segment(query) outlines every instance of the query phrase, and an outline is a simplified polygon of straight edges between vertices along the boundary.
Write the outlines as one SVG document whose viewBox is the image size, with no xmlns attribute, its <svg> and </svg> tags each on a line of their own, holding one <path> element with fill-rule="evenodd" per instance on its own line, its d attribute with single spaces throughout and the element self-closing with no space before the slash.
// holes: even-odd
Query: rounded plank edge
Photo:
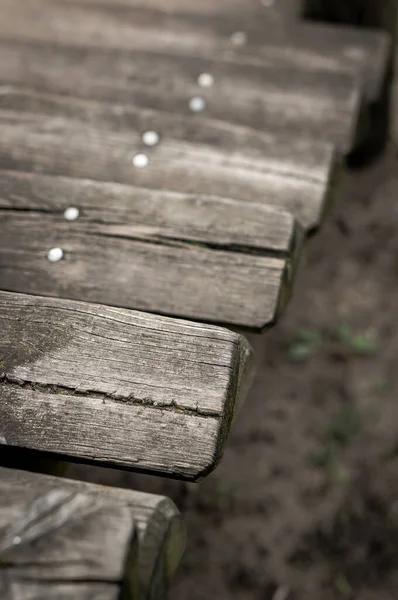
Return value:
<svg viewBox="0 0 398 600">
<path fill-rule="evenodd" d="M 34 485 L 40 485 L 41 489 L 49 491 L 62 489 L 74 494 L 84 494 L 112 506 L 127 509 L 135 524 L 138 537 L 138 566 L 139 596 L 140 600 L 156 600 L 158 591 L 164 592 L 168 587 L 182 558 L 186 542 L 186 530 L 181 515 L 172 501 L 166 497 L 138 492 L 132 490 L 109 487 L 86 482 L 63 479 L 52 476 L 35 474 L 20 470 L 0 468 L 0 485 L 8 485 L 21 486 L 26 489 Z"/>
<path fill-rule="evenodd" d="M 247 341 L 240 335 L 217 327 L 85 303 L 4 292 L 0 292 L 0 317 L 5 322 L 4 337 L 0 345 L 1 410 L 4 427 L 5 448 L 17 448 L 44 452 L 46 457 L 53 455 L 63 460 L 73 460 L 156 473 L 196 481 L 213 470 L 220 461 L 237 404 L 247 392 L 252 372 L 252 351 Z M 121 381 L 133 368 L 133 377 L 145 377 L 147 372 L 150 387 L 142 383 L 141 392 L 132 378 L 135 397 L 130 401 L 129 383 L 119 385 L 120 375 L 114 376 L 112 364 L 105 366 L 115 353 L 107 354 L 113 342 L 109 337 L 98 338 L 99 330 L 90 332 L 99 322 L 107 326 L 102 332 L 121 343 L 117 336 L 133 323 L 125 352 L 126 370 L 121 373 Z M 74 345 L 77 331 L 71 332 L 66 349 L 61 348 L 62 359 L 59 363 L 59 349 L 50 346 L 55 340 L 46 332 L 58 331 L 58 339 L 67 330 L 71 330 L 80 311 L 82 320 L 93 319 L 89 329 L 81 329 L 81 321 L 77 324 L 78 346 Z M 80 350 L 87 354 L 89 362 L 82 368 L 83 378 L 76 389 L 72 358 Z M 107 347 L 99 377 L 89 369 L 93 348 L 98 357 L 105 343 Z M 154 355 L 153 342 L 158 353 L 159 344 L 163 342 L 164 366 L 159 366 L 155 377 Z M 48 322 L 39 332 L 35 321 L 44 315 Z M 145 353 L 139 335 L 151 336 Z M 153 384 L 156 401 L 146 395 Z M 103 392 L 116 389 L 115 398 Z M 109 436 L 112 424 L 118 428 Z M 170 378 L 162 373 L 169 368 Z M 60 319 L 57 308 L 62 307 Z M 22 334 L 24 341 L 18 344 Z M 174 400 L 179 394 L 180 402 Z"/>
</svg>

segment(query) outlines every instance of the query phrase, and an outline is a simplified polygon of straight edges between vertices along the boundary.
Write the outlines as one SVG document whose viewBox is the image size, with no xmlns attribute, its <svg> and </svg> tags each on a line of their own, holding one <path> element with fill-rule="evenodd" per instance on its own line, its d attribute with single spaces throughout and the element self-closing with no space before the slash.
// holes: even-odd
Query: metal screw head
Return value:
<svg viewBox="0 0 398 600">
<path fill-rule="evenodd" d="M 209 73 L 201 73 L 198 78 L 198 85 L 204 88 L 209 88 L 213 86 L 214 82 L 214 76 Z"/>
<path fill-rule="evenodd" d="M 149 159 L 147 155 L 145 154 L 135 154 L 132 160 L 133 164 L 136 168 L 145 168 L 149 163 Z"/>
<path fill-rule="evenodd" d="M 47 256 L 49 261 L 52 262 L 59 262 L 64 257 L 64 253 L 62 249 L 57 247 L 49 250 Z"/>
<path fill-rule="evenodd" d="M 74 221 L 78 219 L 80 212 L 79 214 L 79 209 L 75 207 L 68 207 L 64 212 L 64 216 L 67 221 Z"/>
<path fill-rule="evenodd" d="M 203 98 L 199 96 L 190 99 L 189 103 L 189 107 L 192 112 L 202 112 L 206 107 L 206 100 Z"/>
<path fill-rule="evenodd" d="M 145 145 L 149 146 L 153 146 L 157 145 L 160 141 L 160 135 L 155 131 L 149 130 L 145 132 L 144 132 L 142 136 L 142 139 Z"/>
</svg>

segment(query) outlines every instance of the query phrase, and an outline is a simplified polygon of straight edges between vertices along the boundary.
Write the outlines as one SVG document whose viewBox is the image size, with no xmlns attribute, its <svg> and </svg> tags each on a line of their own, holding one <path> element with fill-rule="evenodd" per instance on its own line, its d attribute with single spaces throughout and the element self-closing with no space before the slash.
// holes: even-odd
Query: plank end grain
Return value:
<svg viewBox="0 0 398 600">
<path fill-rule="evenodd" d="M 103 600 L 139 600 L 138 571 L 138 538 L 135 523 L 130 508 L 102 498 L 71 489 L 60 480 L 56 488 L 47 489 L 41 476 L 27 473 L 23 482 L 19 472 L 0 469 L 0 586 L 2 600 L 36 600 L 40 598 L 48 600 L 64 599 L 87 600 L 94 597 Z"/>
<path fill-rule="evenodd" d="M 195 481 L 211 471 L 220 460 L 236 406 L 247 387 L 251 372 L 252 352 L 244 338 L 225 329 L 98 305 L 4 292 L 0 292 L 0 316 L 3 334 L 0 343 L 0 417 L 3 448 L 14 447 L 49 453 L 63 460 L 74 460 L 153 472 Z"/>
<path fill-rule="evenodd" d="M 179 512 L 171 500 L 165 497 L 128 490 L 96 485 L 91 483 L 36 474 L 20 470 L 0 468 L 0 516 L 2 541 L 21 537 L 20 532 L 24 525 L 24 534 L 31 539 L 35 526 L 28 520 L 40 510 L 47 519 L 44 535 L 44 540 L 63 532 L 73 521 L 80 508 L 86 520 L 86 514 L 93 514 L 93 521 L 100 523 L 103 509 L 109 518 L 106 527 L 100 535 L 96 556 L 91 567 L 93 582 L 81 581 L 78 590 L 82 595 L 67 595 L 66 560 L 72 545 L 67 543 L 72 537 L 66 538 L 58 549 L 60 566 L 57 575 L 61 577 L 56 588 L 57 600 L 65 598 L 94 598 L 114 599 L 111 595 L 100 596 L 101 586 L 96 584 L 97 574 L 93 572 L 94 566 L 98 564 L 106 551 L 103 547 L 108 532 L 115 534 L 109 546 L 112 550 L 112 556 L 104 571 L 108 576 L 112 564 L 116 574 L 107 584 L 106 591 L 117 599 L 162 600 L 184 552 L 186 539 L 186 530 Z M 125 552 L 119 542 L 129 539 L 131 528 L 129 523 L 134 523 L 134 534 L 132 538 L 132 551 Z M 84 574 L 79 572 L 88 562 L 82 564 L 69 563 L 69 567 L 77 581 Z M 51 596 L 29 596 L 25 588 L 23 598 L 42 600 Z M 84 528 L 85 542 L 89 541 L 90 527 Z M 54 507 L 51 515 L 45 510 L 51 502 Z M 0 580 L 5 581 L 5 572 L 0 568 Z M 88 554 L 85 548 L 83 559 L 88 559 Z M 14 544 L 17 550 L 24 547 L 19 544 Z M 65 574 L 60 571 L 63 561 Z M 124 526 L 126 530 L 120 536 L 120 531 Z M 94 507 L 91 513 L 84 509 Z M 71 594 L 76 590 L 70 585 Z M 91 596 L 84 594 L 91 589 Z M 74 514 L 70 507 L 77 509 Z M 65 497 L 67 502 L 61 503 Z M 46 547 L 40 542 L 41 548 Z"/>
</svg>

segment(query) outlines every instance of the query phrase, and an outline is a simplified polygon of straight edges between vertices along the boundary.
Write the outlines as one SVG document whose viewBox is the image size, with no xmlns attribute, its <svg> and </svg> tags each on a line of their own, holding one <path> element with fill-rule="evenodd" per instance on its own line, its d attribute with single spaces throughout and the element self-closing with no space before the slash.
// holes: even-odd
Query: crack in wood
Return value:
<svg viewBox="0 0 398 600">
<path fill-rule="evenodd" d="M 85 397 L 89 397 L 92 399 L 102 400 L 104 404 L 108 401 L 119 404 L 140 406 L 144 408 L 148 408 L 193 416 L 216 419 L 220 418 L 220 412 L 216 411 L 212 412 L 207 410 L 188 408 L 180 406 L 174 401 L 169 404 L 164 404 L 154 401 L 149 398 L 136 398 L 131 394 L 125 397 L 118 396 L 108 393 L 91 390 L 78 391 L 78 389 L 62 385 L 37 383 L 32 381 L 24 380 L 5 373 L 0 373 L 0 388 L 5 385 L 28 389 L 37 392 L 45 394 L 56 394 Z"/>
<path fill-rule="evenodd" d="M 120 239 L 152 245 L 162 245 L 176 248 L 193 247 L 208 249 L 214 251 L 219 251 L 258 256 L 269 258 L 286 259 L 288 254 L 287 250 L 282 250 L 267 248 L 262 248 L 241 244 L 207 242 L 181 237 L 181 238 L 160 234 L 144 237 L 132 235 L 102 232 L 96 232 L 84 231 L 84 235 L 95 237 L 103 237 L 113 239 Z M 63 211 L 56 211 L 48 209 L 44 209 L 17 207 L 0 207 L 0 213 L 3 211 L 9 213 L 33 213 L 63 216 Z M 94 224 L 106 226 L 116 226 L 122 223 L 115 221 L 87 219 L 84 224 Z"/>
<path fill-rule="evenodd" d="M 285 259 L 287 254 L 285 251 L 258 248 L 237 244 L 221 244 L 169 237 L 162 235 L 158 235 L 150 239 L 126 235 L 91 232 L 85 232 L 85 234 L 94 237 L 104 237 L 116 239 L 123 239 L 134 242 L 141 242 L 151 245 L 162 245 L 181 248 L 188 247 L 195 247 L 207 249 L 215 251 L 231 252 L 248 255 L 255 255 L 270 258 L 280 258 Z"/>
</svg>

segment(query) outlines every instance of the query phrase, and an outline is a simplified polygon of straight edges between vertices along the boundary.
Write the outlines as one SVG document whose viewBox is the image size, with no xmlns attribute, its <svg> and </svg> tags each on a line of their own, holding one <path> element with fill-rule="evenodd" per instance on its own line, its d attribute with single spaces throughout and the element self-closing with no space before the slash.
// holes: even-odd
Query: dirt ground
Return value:
<svg viewBox="0 0 398 600">
<path fill-rule="evenodd" d="M 86 478 L 171 495 L 185 516 L 189 538 L 186 556 L 169 597 L 173 600 L 396 600 L 398 596 L 398 333 L 397 310 L 398 286 L 398 157 L 396 145 L 392 142 L 384 156 L 371 168 L 348 173 L 340 202 L 320 233 L 309 244 L 308 255 L 287 314 L 264 338 L 250 337 L 257 353 L 258 373 L 255 387 L 236 421 L 222 464 L 204 483 L 195 485 L 100 470 L 86 471 Z M 73 472 L 81 475 L 81 467 Z"/>
</svg>

